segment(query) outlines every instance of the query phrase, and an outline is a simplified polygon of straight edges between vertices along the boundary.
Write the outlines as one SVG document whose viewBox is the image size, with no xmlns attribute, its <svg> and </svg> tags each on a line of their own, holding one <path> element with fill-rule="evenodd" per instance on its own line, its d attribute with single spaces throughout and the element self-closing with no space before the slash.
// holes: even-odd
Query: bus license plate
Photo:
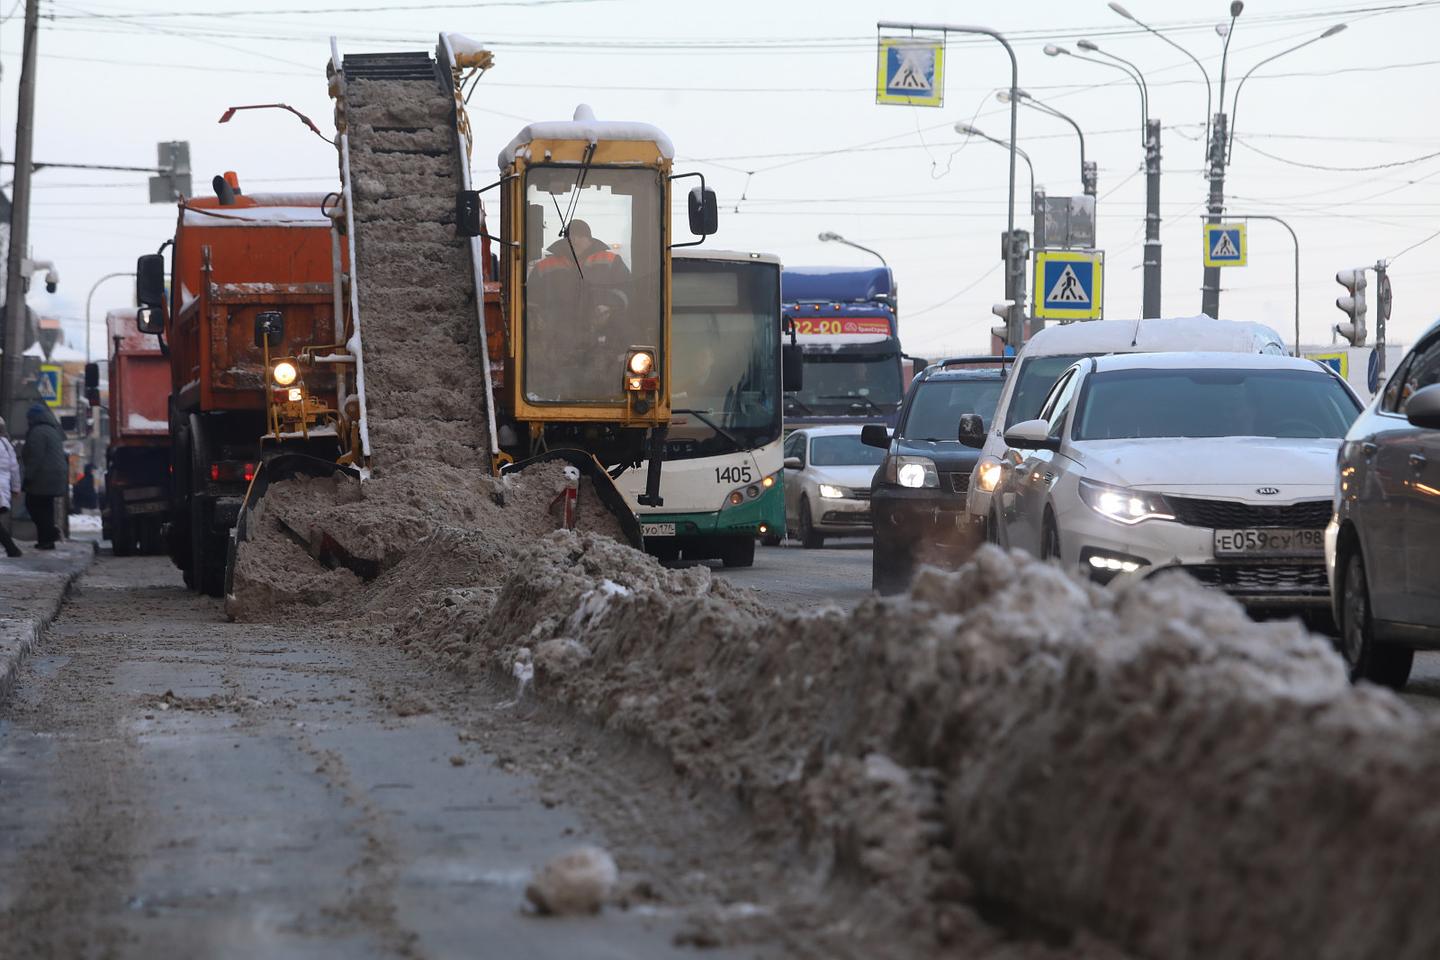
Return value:
<svg viewBox="0 0 1440 960">
<path fill-rule="evenodd" d="M 1279 528 L 1247 528 L 1214 531 L 1214 553 L 1216 557 L 1239 556 L 1295 557 L 1323 556 L 1324 536 L 1323 530 Z"/>
<path fill-rule="evenodd" d="M 653 537 L 676 536 L 676 524 L 672 522 L 670 523 L 642 523 L 642 533 L 644 537 Z"/>
</svg>

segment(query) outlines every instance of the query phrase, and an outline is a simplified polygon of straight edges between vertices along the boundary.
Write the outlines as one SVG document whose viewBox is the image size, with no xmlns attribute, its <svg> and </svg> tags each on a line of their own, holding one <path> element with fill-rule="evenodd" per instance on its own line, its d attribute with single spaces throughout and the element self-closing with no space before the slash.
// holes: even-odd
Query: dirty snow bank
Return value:
<svg viewBox="0 0 1440 960">
<path fill-rule="evenodd" d="M 1440 953 L 1440 897 L 1426 866 L 1440 844 L 1440 821 L 1431 812 L 1440 777 L 1434 727 L 1384 691 L 1352 688 L 1326 642 L 1289 623 L 1256 624 L 1234 603 L 1177 577 L 1117 593 L 1082 584 L 1050 566 L 988 548 L 959 573 L 922 572 L 910 597 L 866 600 L 853 614 L 777 615 L 754 596 L 696 570 L 672 571 L 606 539 L 554 533 L 521 559 L 491 601 L 488 592 L 415 609 L 400 636 L 458 668 L 509 673 L 517 657 L 535 655 L 535 689 L 662 747 L 680 771 L 733 787 L 771 829 L 804 838 L 807 851 L 874 883 L 857 924 L 921 924 L 940 942 L 982 931 L 976 904 L 1005 904 L 1040 923 L 1093 932 L 1150 957 L 1433 957 Z"/>
</svg>

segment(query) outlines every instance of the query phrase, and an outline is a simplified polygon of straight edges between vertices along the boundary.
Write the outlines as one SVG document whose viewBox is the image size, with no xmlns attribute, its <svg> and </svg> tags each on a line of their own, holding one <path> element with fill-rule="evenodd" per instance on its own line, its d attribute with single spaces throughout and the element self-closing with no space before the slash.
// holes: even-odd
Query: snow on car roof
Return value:
<svg viewBox="0 0 1440 960">
<path fill-rule="evenodd" d="M 1282 351 L 1285 342 L 1273 329 L 1263 324 L 1241 321 L 1216 320 L 1202 315 L 1184 318 L 1160 318 L 1144 320 L 1109 320 L 1087 321 L 1046 328 L 1035 335 L 1023 348 L 1021 356 L 1045 356 L 1071 354 L 1098 354 L 1184 350 L 1191 351 L 1260 352 L 1259 344 L 1273 344 Z"/>
<path fill-rule="evenodd" d="M 823 436 L 851 435 L 859 437 L 864 424 L 837 424 L 835 425 L 819 425 L 798 427 L 795 432 L 803 432 L 812 437 Z"/>
<path fill-rule="evenodd" d="M 1301 357 L 1219 351 L 1189 352 L 1168 351 L 1153 353 L 1123 353 L 1094 357 L 1096 371 L 1148 369 L 1248 369 L 1319 370 L 1321 366 L 1315 361 Z"/>
<path fill-rule="evenodd" d="M 621 141 L 654 142 L 663 158 L 674 159 L 673 144 L 665 133 L 651 124 L 638 122 L 597 120 L 590 106 L 582 103 L 576 109 L 572 121 L 543 121 L 526 125 L 498 155 L 498 167 L 504 169 L 518 156 L 524 155 L 524 146 L 535 140 L 581 140 L 593 143 L 604 141 Z"/>
</svg>

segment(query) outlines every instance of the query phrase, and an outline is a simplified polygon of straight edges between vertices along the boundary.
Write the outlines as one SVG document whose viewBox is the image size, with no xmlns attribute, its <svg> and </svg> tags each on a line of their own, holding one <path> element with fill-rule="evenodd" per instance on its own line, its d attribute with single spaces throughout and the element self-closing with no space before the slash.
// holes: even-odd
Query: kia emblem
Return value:
<svg viewBox="0 0 1440 960">
<path fill-rule="evenodd" d="M 1266 495 L 1266 496 L 1279 494 L 1279 489 L 1271 486 L 1264 486 L 1256 489 L 1256 493 L 1262 495 Z"/>
</svg>

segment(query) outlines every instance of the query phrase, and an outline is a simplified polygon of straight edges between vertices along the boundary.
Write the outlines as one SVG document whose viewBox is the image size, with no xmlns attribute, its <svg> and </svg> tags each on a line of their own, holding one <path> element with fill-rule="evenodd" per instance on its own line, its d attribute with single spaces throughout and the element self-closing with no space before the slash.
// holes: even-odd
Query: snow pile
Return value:
<svg viewBox="0 0 1440 960">
<path fill-rule="evenodd" d="M 554 858 L 537 871 L 525 891 L 526 897 L 541 915 L 597 914 L 613 894 L 618 877 L 618 870 L 611 856 L 605 850 L 591 846 L 581 846 Z"/>
<path fill-rule="evenodd" d="M 989 548 L 959 573 L 923 572 L 910 597 L 867 601 L 851 614 L 781 615 L 702 570 L 670 571 L 604 538 L 555 533 L 524 558 L 490 602 L 430 604 L 414 612 L 399 638 L 462 670 L 506 671 L 518 648 L 567 651 L 535 660 L 535 690 L 663 747 L 679 771 L 735 789 L 779 834 L 803 837 L 807 854 L 870 879 L 860 927 L 912 926 L 941 941 L 983 932 L 979 906 L 998 903 L 1060 930 L 1089 931 L 1151 957 L 1435 956 L 1440 943 L 1440 893 L 1427 881 L 1429 855 L 1440 847 L 1440 823 L 1429 813 L 1440 778 L 1435 726 L 1376 688 L 1352 689 L 1326 642 L 1289 623 L 1255 624 L 1237 604 L 1179 578 L 1112 593 L 1073 580 L 1054 567 Z"/>
</svg>

